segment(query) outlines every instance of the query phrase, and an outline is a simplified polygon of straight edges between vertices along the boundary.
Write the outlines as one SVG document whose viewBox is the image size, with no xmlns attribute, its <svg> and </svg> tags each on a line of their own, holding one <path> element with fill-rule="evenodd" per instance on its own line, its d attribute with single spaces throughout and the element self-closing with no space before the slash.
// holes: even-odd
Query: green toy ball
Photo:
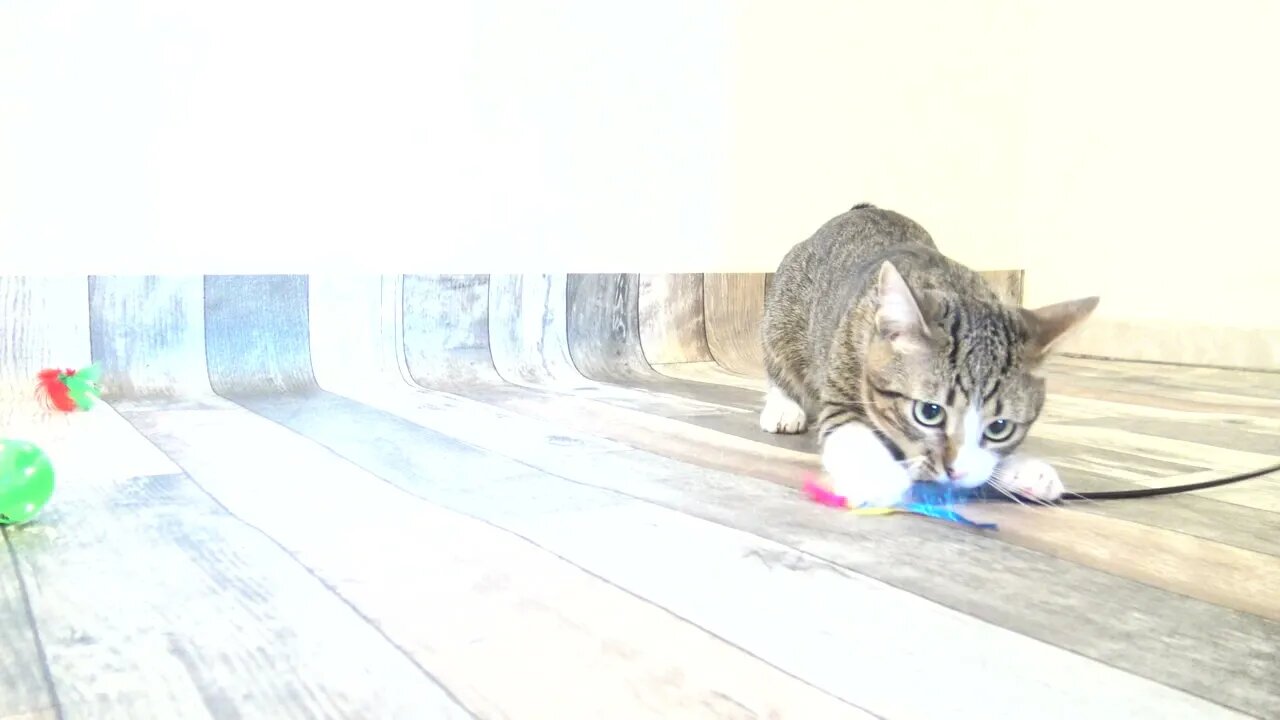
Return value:
<svg viewBox="0 0 1280 720">
<path fill-rule="evenodd" d="M 14 439 L 0 439 L 0 525 L 12 525 L 27 522 L 39 513 L 52 496 L 54 488 L 54 472 L 51 461 L 44 451 L 30 442 Z"/>
</svg>

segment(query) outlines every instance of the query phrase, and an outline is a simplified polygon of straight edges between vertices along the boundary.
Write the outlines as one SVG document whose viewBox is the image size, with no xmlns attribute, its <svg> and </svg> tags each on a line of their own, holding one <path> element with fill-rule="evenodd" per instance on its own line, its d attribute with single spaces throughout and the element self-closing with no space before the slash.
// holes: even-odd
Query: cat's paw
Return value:
<svg viewBox="0 0 1280 720">
<path fill-rule="evenodd" d="M 804 432 L 807 426 L 807 418 L 804 409 L 780 390 L 774 387 L 770 387 L 766 395 L 765 404 L 759 416 L 759 423 L 762 430 L 771 433 L 795 434 Z"/>
<path fill-rule="evenodd" d="M 891 454 L 870 429 L 860 424 L 849 423 L 834 430 L 824 441 L 822 453 L 823 466 L 831 478 L 831 491 L 846 498 L 851 506 L 886 507 L 895 505 L 904 500 L 912 486 L 912 480 L 905 469 Z"/>
<path fill-rule="evenodd" d="M 1006 460 L 1000 467 L 996 481 L 1005 489 L 1019 496 L 1042 502 L 1057 502 L 1065 492 L 1065 488 L 1056 469 L 1048 463 L 1036 458 L 1015 456 Z"/>
</svg>

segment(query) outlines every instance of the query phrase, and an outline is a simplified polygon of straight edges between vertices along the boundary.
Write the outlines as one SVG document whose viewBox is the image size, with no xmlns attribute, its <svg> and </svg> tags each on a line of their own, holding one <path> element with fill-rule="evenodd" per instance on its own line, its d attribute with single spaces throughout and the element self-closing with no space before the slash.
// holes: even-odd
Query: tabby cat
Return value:
<svg viewBox="0 0 1280 720">
<path fill-rule="evenodd" d="M 943 255 L 923 228 L 906 216 L 863 203 L 831 220 L 784 256 L 766 296 L 762 332 L 768 387 L 759 426 L 769 433 L 801 433 L 816 420 L 823 465 L 836 491 L 856 504 L 889 505 L 901 500 L 914 482 L 937 482 L 970 489 L 988 483 L 1004 491 L 1042 501 L 1055 501 L 1064 491 L 1058 475 L 1049 464 L 1017 452 L 1045 402 L 1045 383 L 1038 371 L 1055 345 L 1097 307 L 1097 296 L 1030 310 L 1003 304 L 981 276 Z"/>
</svg>

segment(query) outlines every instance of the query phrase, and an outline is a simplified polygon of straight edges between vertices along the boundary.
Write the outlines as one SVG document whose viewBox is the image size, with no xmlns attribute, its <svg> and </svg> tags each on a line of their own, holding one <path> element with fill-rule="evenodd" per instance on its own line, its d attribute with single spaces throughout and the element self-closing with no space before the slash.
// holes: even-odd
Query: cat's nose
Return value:
<svg viewBox="0 0 1280 720">
<path fill-rule="evenodd" d="M 950 480 L 955 481 L 959 481 L 965 478 L 968 473 L 964 471 L 959 471 L 953 468 L 947 468 L 947 475 Z"/>
</svg>

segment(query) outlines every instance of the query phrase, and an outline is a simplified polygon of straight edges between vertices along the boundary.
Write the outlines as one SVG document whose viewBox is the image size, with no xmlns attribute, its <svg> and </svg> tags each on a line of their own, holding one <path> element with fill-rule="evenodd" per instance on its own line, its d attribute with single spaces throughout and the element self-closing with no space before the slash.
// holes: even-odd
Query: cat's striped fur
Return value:
<svg viewBox="0 0 1280 720">
<path fill-rule="evenodd" d="M 1009 489 L 1050 500 L 1062 492 L 1054 473 L 1045 488 L 1019 487 L 1020 466 L 1028 477 L 1052 471 L 1014 455 L 1044 404 L 1044 380 L 1035 372 L 1059 339 L 1091 313 L 1099 300 L 1094 296 L 1032 311 L 1003 304 L 981 276 L 942 254 L 924 229 L 903 215 L 862 203 L 831 220 L 784 256 L 766 296 L 762 333 L 769 386 L 760 426 L 769 432 L 801 432 L 815 420 L 825 465 L 842 494 L 868 502 L 885 503 L 899 499 L 912 481 L 933 481 L 975 487 L 997 476 Z"/>
</svg>

